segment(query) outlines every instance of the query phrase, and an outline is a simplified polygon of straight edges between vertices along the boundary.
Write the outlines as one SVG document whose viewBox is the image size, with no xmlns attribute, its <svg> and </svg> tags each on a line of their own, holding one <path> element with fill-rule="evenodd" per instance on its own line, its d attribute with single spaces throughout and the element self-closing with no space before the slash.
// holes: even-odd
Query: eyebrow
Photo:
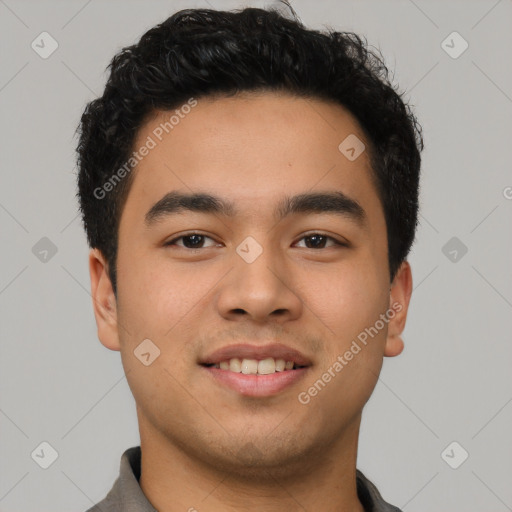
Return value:
<svg viewBox="0 0 512 512">
<path fill-rule="evenodd" d="M 320 213 L 335 214 L 353 221 L 362 228 L 367 228 L 367 214 L 359 202 L 340 191 L 330 191 L 326 192 L 306 193 L 293 196 L 286 196 L 279 201 L 274 210 L 274 220 L 279 221 L 293 214 L 308 213 Z M 193 193 L 189 194 L 173 191 L 165 195 L 148 210 L 145 216 L 145 223 L 148 228 L 164 218 L 187 211 L 207 214 L 220 215 L 231 218 L 235 217 L 238 211 L 234 203 L 219 197 L 206 193 Z"/>
</svg>

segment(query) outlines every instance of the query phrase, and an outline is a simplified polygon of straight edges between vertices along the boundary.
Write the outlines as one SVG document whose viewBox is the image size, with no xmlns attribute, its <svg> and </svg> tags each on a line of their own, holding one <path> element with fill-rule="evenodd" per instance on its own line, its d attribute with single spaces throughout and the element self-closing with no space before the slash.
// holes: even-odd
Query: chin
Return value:
<svg viewBox="0 0 512 512">
<path fill-rule="evenodd" d="M 195 448 L 200 450 L 196 455 L 205 463 L 237 480 L 249 480 L 264 483 L 275 482 L 275 478 L 284 479 L 291 477 L 296 478 L 299 473 L 307 474 L 310 466 L 304 464 L 305 460 L 314 461 L 315 455 L 320 447 L 312 445 L 300 445 L 300 435 L 287 434 L 287 440 L 283 435 L 273 437 L 267 433 L 256 439 L 247 435 L 237 440 L 233 437 L 229 437 L 225 440 L 227 445 L 217 442 L 208 445 L 208 449 L 201 450 L 196 444 Z"/>
</svg>

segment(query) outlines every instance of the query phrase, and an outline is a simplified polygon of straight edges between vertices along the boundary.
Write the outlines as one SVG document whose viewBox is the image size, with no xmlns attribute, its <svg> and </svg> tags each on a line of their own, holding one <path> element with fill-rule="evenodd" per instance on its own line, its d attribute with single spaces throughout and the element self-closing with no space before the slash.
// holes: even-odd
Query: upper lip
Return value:
<svg viewBox="0 0 512 512">
<path fill-rule="evenodd" d="M 294 362 L 298 366 L 309 366 L 313 363 L 308 358 L 297 350 L 280 343 L 263 345 L 239 344 L 226 346 L 213 352 L 199 362 L 199 364 L 207 365 L 208 364 L 216 364 L 224 361 L 228 361 L 233 358 L 246 359 L 252 359 L 261 360 L 267 358 L 281 359 Z"/>
</svg>

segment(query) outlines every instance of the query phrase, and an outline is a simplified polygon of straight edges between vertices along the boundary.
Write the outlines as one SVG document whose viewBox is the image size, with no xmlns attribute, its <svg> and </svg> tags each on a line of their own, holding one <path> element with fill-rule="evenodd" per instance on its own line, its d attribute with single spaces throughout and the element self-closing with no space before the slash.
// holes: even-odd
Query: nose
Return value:
<svg viewBox="0 0 512 512">
<path fill-rule="evenodd" d="M 285 322 L 299 318 L 303 309 L 303 302 L 294 288 L 294 281 L 292 273 L 283 258 L 279 256 L 269 248 L 264 250 L 252 262 L 250 258 L 245 259 L 237 253 L 234 257 L 234 268 L 226 277 L 217 295 L 217 307 L 220 315 L 229 320 L 242 319 L 246 322 L 248 318 L 257 323 L 267 323 L 271 321 Z"/>
</svg>

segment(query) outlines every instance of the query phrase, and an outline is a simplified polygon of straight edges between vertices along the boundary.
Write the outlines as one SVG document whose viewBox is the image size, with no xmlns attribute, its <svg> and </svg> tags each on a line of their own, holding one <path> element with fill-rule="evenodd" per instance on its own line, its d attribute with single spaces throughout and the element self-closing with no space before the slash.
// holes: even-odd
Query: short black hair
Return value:
<svg viewBox="0 0 512 512">
<path fill-rule="evenodd" d="M 391 283 L 400 265 L 406 258 L 414 241 L 418 222 L 420 165 L 423 140 L 420 126 L 411 108 L 389 78 L 389 72 L 379 51 L 369 48 L 366 39 L 352 32 L 339 32 L 329 28 L 322 31 L 307 29 L 292 10 L 294 17 L 284 16 L 276 9 L 245 8 L 233 11 L 202 9 L 184 9 L 147 31 L 136 44 L 124 48 L 115 55 L 107 68 L 110 72 L 103 95 L 87 104 L 79 125 L 77 195 L 89 246 L 100 250 L 107 262 L 109 277 L 117 298 L 116 267 L 119 222 L 134 174 L 126 171 L 138 130 L 151 115 L 160 110 L 171 110 L 193 98 L 235 95 L 240 92 L 284 92 L 302 97 L 322 99 L 342 105 L 356 118 L 368 140 L 373 179 L 385 212 L 388 240 L 388 260 Z M 122 179 L 107 188 L 103 186 L 123 167 Z"/>
</svg>

